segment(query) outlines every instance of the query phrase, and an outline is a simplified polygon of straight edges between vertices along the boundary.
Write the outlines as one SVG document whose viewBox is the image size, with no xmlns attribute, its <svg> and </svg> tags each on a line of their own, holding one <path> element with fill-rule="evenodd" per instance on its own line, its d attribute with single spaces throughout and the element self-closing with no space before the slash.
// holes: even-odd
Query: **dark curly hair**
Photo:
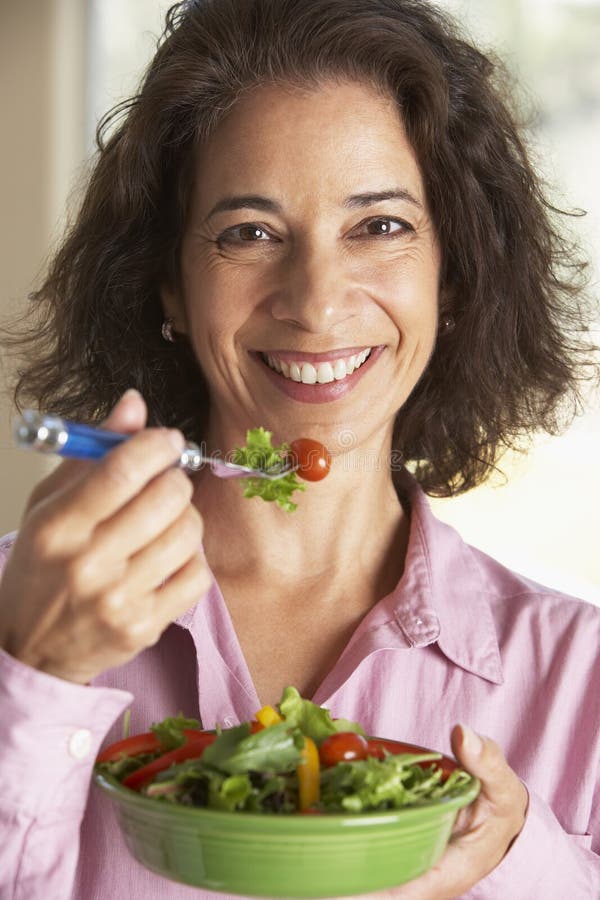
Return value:
<svg viewBox="0 0 600 900">
<path fill-rule="evenodd" d="M 531 165 L 510 104 L 504 70 L 460 36 L 455 23 L 426 0 L 188 0 L 169 9 L 164 34 L 138 94 L 109 113 L 98 127 L 99 153 L 77 220 L 53 262 L 44 285 L 32 296 L 32 324 L 5 340 L 24 357 L 14 390 L 17 406 L 28 400 L 64 415 L 92 422 L 104 416 L 127 386 L 137 386 L 149 405 L 149 422 L 176 425 L 191 439 L 202 440 L 208 405 L 207 387 L 189 345 L 183 340 L 174 347 L 161 340 L 160 286 L 178 284 L 180 243 L 186 220 L 196 150 L 245 91 L 268 82 L 316 86 L 328 77 L 357 80 L 381 87 L 395 99 L 422 171 L 429 206 L 443 253 L 440 314 L 452 313 L 455 330 L 439 333 L 435 351 L 424 374 L 397 417 L 394 448 L 416 468 L 416 476 L 427 493 L 440 496 L 459 493 L 485 480 L 503 451 L 538 429 L 557 433 L 581 406 L 581 383 L 592 356 L 585 334 L 584 265 L 566 237 Z"/>
</svg>

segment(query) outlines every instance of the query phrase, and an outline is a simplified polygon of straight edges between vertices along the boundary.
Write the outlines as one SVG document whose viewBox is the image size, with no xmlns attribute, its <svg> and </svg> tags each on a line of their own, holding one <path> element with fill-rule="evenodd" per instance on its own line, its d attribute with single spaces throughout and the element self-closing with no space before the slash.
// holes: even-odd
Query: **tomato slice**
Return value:
<svg viewBox="0 0 600 900">
<path fill-rule="evenodd" d="M 325 767 L 334 766 L 340 762 L 366 759 L 369 754 L 369 742 L 362 735 L 352 732 L 338 732 L 324 739 L 319 746 L 319 754 L 321 765 Z"/>
<path fill-rule="evenodd" d="M 217 736 L 215 732 L 204 732 L 185 729 L 184 733 L 187 739 L 185 744 L 162 755 L 133 772 L 124 779 L 122 784 L 133 790 L 140 790 L 143 785 L 157 774 L 175 764 L 186 760 L 200 757 L 207 746 L 213 743 Z"/>
<path fill-rule="evenodd" d="M 100 752 L 95 762 L 99 763 L 118 761 L 122 756 L 136 756 L 142 754 L 155 752 L 160 750 L 160 744 L 157 738 L 153 732 L 150 732 L 136 735 L 123 739 L 112 744 Z"/>
<path fill-rule="evenodd" d="M 318 441 L 306 438 L 301 438 L 290 442 L 290 454 L 291 460 L 297 467 L 297 475 L 307 481 L 317 481 L 323 479 L 329 473 L 331 462 L 331 457 L 326 447 Z"/>
<path fill-rule="evenodd" d="M 377 738 L 369 738 L 367 742 L 368 746 L 367 755 L 382 759 L 386 756 L 386 752 L 394 755 L 408 753 L 413 753 L 432 752 L 428 749 L 418 745 L 396 741 Z M 425 768 L 434 765 L 442 770 L 442 781 L 445 781 L 449 776 L 458 766 L 457 762 L 446 756 L 442 755 L 440 759 L 432 761 L 424 761 L 418 764 Z"/>
</svg>

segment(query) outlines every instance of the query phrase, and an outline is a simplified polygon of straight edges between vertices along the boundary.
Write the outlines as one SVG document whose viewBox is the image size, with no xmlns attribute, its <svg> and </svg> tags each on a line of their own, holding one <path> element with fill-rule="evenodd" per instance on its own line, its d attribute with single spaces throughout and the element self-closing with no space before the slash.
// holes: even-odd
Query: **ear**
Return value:
<svg viewBox="0 0 600 900">
<path fill-rule="evenodd" d="M 172 287 L 163 284 L 160 289 L 161 304 L 165 318 L 172 318 L 173 330 L 179 334 L 188 334 L 188 325 L 187 314 L 184 303 L 179 291 Z"/>
</svg>

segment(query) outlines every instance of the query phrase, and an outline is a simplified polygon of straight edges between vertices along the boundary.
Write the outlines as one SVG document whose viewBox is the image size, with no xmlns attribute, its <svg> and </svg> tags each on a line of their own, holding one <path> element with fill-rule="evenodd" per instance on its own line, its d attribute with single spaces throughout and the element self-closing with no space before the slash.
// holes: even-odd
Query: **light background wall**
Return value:
<svg viewBox="0 0 600 900">
<path fill-rule="evenodd" d="M 16 3 L 0 1 L 0 316 L 15 314 L 23 306 L 27 293 L 36 286 L 65 220 L 67 197 L 82 172 L 86 155 L 86 81 L 87 13 L 85 0 L 20 0 Z M 3 356 L 0 374 L 0 534 L 16 528 L 26 498 L 32 486 L 50 468 L 47 460 L 14 449 L 9 424 L 11 409 L 6 387 L 8 372 L 6 360 Z"/>
<path fill-rule="evenodd" d="M 2 205 L 0 212 L 0 305 L 14 308 L 35 283 L 48 252 L 60 230 L 66 199 L 83 177 L 98 117 L 109 107 L 134 90 L 146 62 L 150 58 L 169 3 L 162 0 L 23 0 L 18 4 L 0 4 L 0 99 L 3 111 L 0 169 Z M 497 50 L 519 78 L 524 107 L 532 112 L 530 134 L 537 164 L 551 185 L 554 201 L 565 208 L 584 208 L 589 215 L 572 223 L 593 262 L 596 285 L 600 268 L 600 12 L 600 0 L 444 0 L 478 41 Z M 600 604 L 600 476 L 600 402 L 591 396 L 586 413 L 561 438 L 540 437 L 527 457 L 508 458 L 503 466 L 508 482 L 499 479 L 460 498 L 433 502 L 438 515 L 456 526 L 467 540 L 528 576 Z M 9 407 L 7 402 L 0 418 L 0 454 L 2 477 L 0 533 L 16 526 L 25 497 L 48 463 L 12 449 L 8 427 Z"/>
</svg>

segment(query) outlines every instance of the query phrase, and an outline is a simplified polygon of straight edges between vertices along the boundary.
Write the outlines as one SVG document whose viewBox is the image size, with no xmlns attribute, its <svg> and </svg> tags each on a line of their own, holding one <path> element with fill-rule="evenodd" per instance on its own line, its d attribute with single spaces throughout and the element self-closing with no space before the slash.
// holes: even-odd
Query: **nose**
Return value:
<svg viewBox="0 0 600 900">
<path fill-rule="evenodd" d="M 287 322 L 311 333 L 327 333 L 346 320 L 359 314 L 359 291 L 348 267 L 331 246 L 296 247 L 282 266 L 280 287 L 272 295 L 270 309 L 272 316 L 279 321 Z"/>
</svg>

